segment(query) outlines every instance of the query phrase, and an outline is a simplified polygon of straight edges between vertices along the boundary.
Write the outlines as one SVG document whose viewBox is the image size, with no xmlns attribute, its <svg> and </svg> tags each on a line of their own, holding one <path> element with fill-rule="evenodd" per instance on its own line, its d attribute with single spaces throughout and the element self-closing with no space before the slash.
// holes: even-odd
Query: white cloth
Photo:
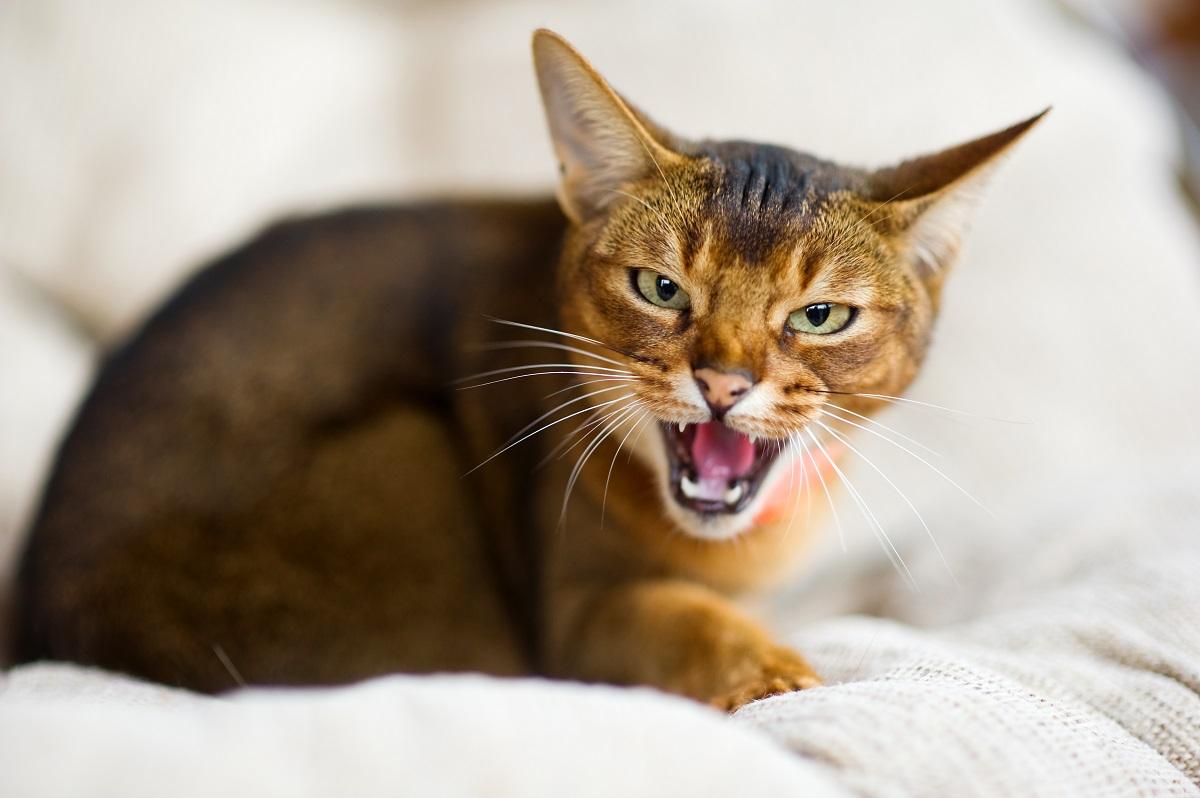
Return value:
<svg viewBox="0 0 1200 798">
<path fill-rule="evenodd" d="M 127 326 L 187 268 L 282 211 L 382 193 L 548 185 L 553 173 L 524 45 L 531 28 L 546 24 L 568 34 L 629 97 L 684 134 L 754 135 L 852 162 L 883 162 L 999 128 L 1053 102 L 1056 109 L 1005 164 L 979 212 L 966 257 L 950 281 L 936 344 L 913 396 L 1005 422 L 902 405 L 880 420 L 941 452 L 916 451 L 984 502 L 992 519 L 917 459 L 861 431 L 854 443 L 900 485 L 936 534 L 945 562 L 902 500 L 856 457 L 850 473 L 895 541 L 917 590 L 891 567 L 844 491 L 838 507 L 847 554 L 831 528 L 812 572 L 763 610 L 828 680 L 828 686 L 751 705 L 731 719 L 653 692 L 465 677 L 392 678 L 334 691 L 258 691 L 212 700 L 67 666 L 27 665 L 0 678 L 0 791 L 4 796 L 213 794 L 662 795 L 1191 795 L 1200 779 L 1200 430 L 1194 415 L 1200 380 L 1200 242 L 1172 183 L 1173 131 L 1161 98 L 1129 62 L 1043 2 L 760 2 L 726 6 L 685 2 L 379 4 L 126 0 L 99 9 L 78 0 L 15 0 L 0 7 L 0 288 L 0 565 L 10 557 L 55 436 L 83 385 L 95 345 L 64 319 L 65 307 L 105 338 Z"/>
<path fill-rule="evenodd" d="M 215 792 L 262 795 L 401 794 L 453 796 L 728 795 L 1184 796 L 1200 794 L 1200 564 L 1196 520 L 1200 505 L 1193 483 L 1160 487 L 1125 504 L 1145 507 L 1150 533 L 1134 535 L 1112 502 L 1080 513 L 1076 501 L 1032 519 L 1026 535 L 986 546 L 993 565 L 960 575 L 963 587 L 917 594 L 902 586 L 884 603 L 898 618 L 969 592 L 977 605 L 969 617 L 924 628 L 887 618 L 835 618 L 787 636 L 827 678 L 827 686 L 749 704 L 731 719 L 686 701 L 637 690 L 463 676 L 386 678 L 339 690 L 253 690 L 211 699 L 66 665 L 29 665 L 10 672 L 0 702 L 0 768 L 9 797 L 74 794 L 84 784 L 93 796 L 209 795 Z M 770 738 L 799 755 L 787 756 Z"/>
</svg>

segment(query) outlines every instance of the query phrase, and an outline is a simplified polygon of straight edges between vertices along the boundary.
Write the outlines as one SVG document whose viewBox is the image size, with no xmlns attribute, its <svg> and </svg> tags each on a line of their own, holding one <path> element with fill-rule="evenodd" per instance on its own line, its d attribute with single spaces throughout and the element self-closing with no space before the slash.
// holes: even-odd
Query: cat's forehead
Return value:
<svg viewBox="0 0 1200 798">
<path fill-rule="evenodd" d="M 842 199 L 859 193 L 866 179 L 861 171 L 841 166 L 785 147 L 742 141 L 705 141 L 699 143 L 692 154 L 700 158 L 708 173 L 707 190 L 700 204 L 701 216 L 727 247 L 737 252 L 741 259 L 751 263 L 766 260 L 781 245 L 787 245 L 806 233 L 824 216 L 837 213 Z"/>
</svg>

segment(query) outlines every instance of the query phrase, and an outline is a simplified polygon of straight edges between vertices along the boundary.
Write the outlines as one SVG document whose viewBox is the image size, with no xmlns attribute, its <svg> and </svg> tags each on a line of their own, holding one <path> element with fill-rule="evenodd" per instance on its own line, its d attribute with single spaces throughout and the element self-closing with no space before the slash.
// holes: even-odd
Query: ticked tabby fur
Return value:
<svg viewBox="0 0 1200 798">
<path fill-rule="evenodd" d="M 691 141 L 665 131 L 627 103 L 561 38 L 544 30 L 534 36 L 535 66 L 561 176 L 558 201 L 456 202 L 356 209 L 279 224 L 198 274 L 107 361 L 62 445 L 28 543 L 18 578 L 19 655 L 85 662 L 207 692 L 248 684 L 337 684 L 383 673 L 465 670 L 650 685 L 726 707 L 819 681 L 804 660 L 736 608 L 730 595 L 778 579 L 801 557 L 817 519 L 790 513 L 799 492 L 836 492 L 847 435 L 911 381 L 928 347 L 943 280 L 958 251 L 967 210 L 991 166 L 1039 117 L 957 147 L 877 171 L 841 167 L 785 148 L 735 141 Z"/>
</svg>

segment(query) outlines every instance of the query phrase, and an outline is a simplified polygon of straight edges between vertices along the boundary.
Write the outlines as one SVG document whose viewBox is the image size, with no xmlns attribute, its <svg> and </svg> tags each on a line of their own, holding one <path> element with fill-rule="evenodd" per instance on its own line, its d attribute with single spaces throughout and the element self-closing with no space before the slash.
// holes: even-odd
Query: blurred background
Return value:
<svg viewBox="0 0 1200 798">
<path fill-rule="evenodd" d="M 59 436 L 100 355 L 190 271 L 275 218 L 358 202 L 434 195 L 549 192 L 555 174 L 529 62 L 530 31 L 545 25 L 567 36 L 623 92 L 658 120 L 686 135 L 732 136 L 777 142 L 849 163 L 878 165 L 997 129 L 1054 103 L 1055 110 L 1006 166 L 983 209 L 966 259 L 952 285 L 939 344 L 917 391 L 929 400 L 1036 423 L 1019 427 L 932 425 L 927 440 L 948 450 L 948 463 L 980 462 L 973 484 L 1000 507 L 1009 482 L 1082 477 L 1084 466 L 1147 475 L 1200 441 L 1189 412 L 1196 397 L 1200 252 L 1188 189 L 1199 197 L 1200 4 L 1194 0 L 1015 0 L 986 3 L 872 0 L 747 2 L 488 0 L 8 0 L 0 5 L 0 432 L 0 565 L 11 556 Z M 936 506 L 945 484 L 917 479 L 912 495 Z M 1146 317 L 1129 326 L 1116 323 L 1131 310 Z"/>
</svg>

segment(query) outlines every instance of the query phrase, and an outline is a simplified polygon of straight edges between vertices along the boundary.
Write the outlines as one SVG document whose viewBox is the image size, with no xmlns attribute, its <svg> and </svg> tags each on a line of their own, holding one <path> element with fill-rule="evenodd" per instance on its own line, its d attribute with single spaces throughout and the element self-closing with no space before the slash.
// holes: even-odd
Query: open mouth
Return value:
<svg viewBox="0 0 1200 798">
<path fill-rule="evenodd" d="M 774 441 L 762 439 L 756 441 L 716 420 L 699 424 L 662 424 L 670 466 L 670 485 L 674 497 L 679 504 L 700 513 L 708 514 L 740 512 L 752 501 L 779 452 L 779 448 Z"/>
</svg>

